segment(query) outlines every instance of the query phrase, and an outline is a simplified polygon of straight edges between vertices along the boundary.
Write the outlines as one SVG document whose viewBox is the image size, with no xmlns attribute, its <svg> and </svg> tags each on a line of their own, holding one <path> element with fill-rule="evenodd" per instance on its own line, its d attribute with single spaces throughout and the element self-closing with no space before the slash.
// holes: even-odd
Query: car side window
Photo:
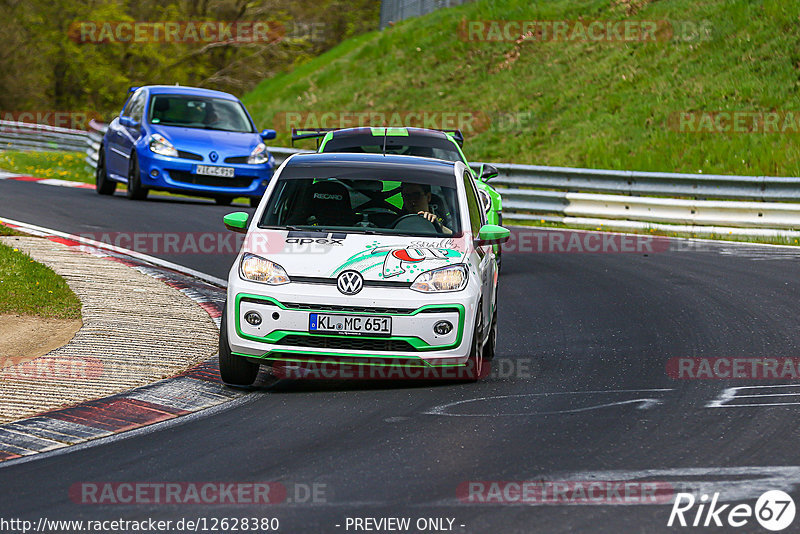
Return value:
<svg viewBox="0 0 800 534">
<path fill-rule="evenodd" d="M 129 116 L 129 111 L 130 113 L 131 106 L 133 99 L 133 94 L 129 93 L 126 99 L 121 112 L 119 116 Z"/>
<path fill-rule="evenodd" d="M 474 239 L 477 238 L 483 221 L 483 211 L 477 196 L 477 193 L 473 185 L 471 176 L 469 172 L 465 171 L 463 176 L 470 221 L 470 228 Z"/>
<path fill-rule="evenodd" d="M 139 92 L 138 94 L 134 95 L 130 105 L 130 109 L 128 112 L 128 116 L 132 119 L 138 122 L 141 122 L 143 118 L 144 106 L 145 101 L 143 92 Z"/>
</svg>

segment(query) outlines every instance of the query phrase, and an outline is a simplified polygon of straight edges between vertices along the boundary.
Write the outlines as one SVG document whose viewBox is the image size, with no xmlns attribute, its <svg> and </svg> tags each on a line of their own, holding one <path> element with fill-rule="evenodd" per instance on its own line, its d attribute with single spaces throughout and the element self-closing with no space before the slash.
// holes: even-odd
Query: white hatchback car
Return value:
<svg viewBox="0 0 800 534">
<path fill-rule="evenodd" d="M 494 357 L 497 327 L 496 301 L 498 276 L 492 245 L 507 241 L 510 232 L 501 226 L 487 225 L 472 175 L 463 163 L 408 156 L 387 156 L 376 154 L 293 154 L 277 171 L 252 219 L 242 211 L 224 217 L 226 228 L 246 234 L 243 246 L 229 274 L 226 305 L 221 324 L 219 364 L 222 381 L 236 386 L 254 383 L 261 363 L 271 367 L 316 364 L 339 366 L 399 366 L 410 371 L 404 376 L 437 376 L 431 370 L 456 369 L 456 377 L 475 380 L 482 375 L 484 360 Z"/>
</svg>

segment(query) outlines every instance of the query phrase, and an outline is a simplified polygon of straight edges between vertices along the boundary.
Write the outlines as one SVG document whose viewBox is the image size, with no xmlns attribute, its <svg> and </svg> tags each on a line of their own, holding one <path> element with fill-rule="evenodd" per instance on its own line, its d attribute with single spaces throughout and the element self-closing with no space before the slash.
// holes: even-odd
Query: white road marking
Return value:
<svg viewBox="0 0 800 534">
<path fill-rule="evenodd" d="M 777 385 L 740 386 L 726 389 L 715 399 L 706 404 L 705 408 L 725 408 L 748 407 L 784 406 L 800 405 L 800 402 L 772 402 L 756 403 L 752 402 L 731 404 L 738 399 L 751 399 L 800 396 L 800 392 L 783 391 L 779 388 L 800 388 L 800 384 L 782 384 Z M 750 392 L 752 390 L 752 394 L 748 394 L 738 395 L 740 391 Z M 765 390 L 775 390 L 778 392 L 774 393 Z"/>
<path fill-rule="evenodd" d="M 435 415 L 455 417 L 485 417 L 555 415 L 562 414 L 577 413 L 611 407 L 633 404 L 639 404 L 638 409 L 649 409 L 662 403 L 661 399 L 649 398 L 636 398 L 610 402 L 602 402 L 598 404 L 562 410 L 552 411 L 512 413 L 453 413 L 449 411 L 452 407 L 478 402 L 512 398 L 535 397 L 545 397 L 557 395 L 598 395 L 628 393 L 636 393 L 665 392 L 672 391 L 672 389 L 643 389 L 641 390 L 611 390 L 539 393 L 530 394 L 504 395 L 481 397 L 456 401 L 435 407 L 423 414 L 428 415 Z"/>
</svg>

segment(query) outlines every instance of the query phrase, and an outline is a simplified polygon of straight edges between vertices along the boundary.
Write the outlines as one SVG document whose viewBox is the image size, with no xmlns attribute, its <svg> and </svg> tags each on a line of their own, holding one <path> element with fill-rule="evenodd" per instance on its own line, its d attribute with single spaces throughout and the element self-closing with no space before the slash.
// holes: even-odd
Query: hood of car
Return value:
<svg viewBox="0 0 800 534">
<path fill-rule="evenodd" d="M 202 154 L 213 150 L 221 154 L 247 156 L 261 141 L 259 134 L 252 132 L 229 132 L 223 131 L 150 124 L 153 133 L 159 133 L 165 137 L 179 150 L 195 152 Z"/>
<path fill-rule="evenodd" d="M 282 266 L 290 277 L 336 278 L 342 272 L 351 270 L 361 273 L 365 280 L 380 281 L 413 282 L 420 273 L 448 265 L 462 263 L 465 257 L 465 238 L 434 238 L 309 231 L 258 230 L 248 234 L 242 250 L 258 255 Z"/>
</svg>

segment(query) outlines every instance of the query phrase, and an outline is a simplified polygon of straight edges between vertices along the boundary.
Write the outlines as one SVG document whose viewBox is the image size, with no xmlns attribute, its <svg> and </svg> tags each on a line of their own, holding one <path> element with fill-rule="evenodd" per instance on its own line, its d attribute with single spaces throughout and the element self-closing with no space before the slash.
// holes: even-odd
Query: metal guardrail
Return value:
<svg viewBox="0 0 800 534">
<path fill-rule="evenodd" d="M 574 225 L 601 225 L 606 228 L 653 228 L 702 233 L 735 233 L 753 235 L 788 235 L 800 237 L 800 177 L 782 177 L 687 174 L 588 169 L 494 163 L 500 174 L 490 183 L 502 194 L 504 219 L 556 221 Z M 89 132 L 7 121 L 0 121 L 0 146 L 22 150 L 72 150 L 86 152 L 85 162 L 92 168 L 96 168 L 97 154 L 107 125 L 91 121 Z M 312 151 L 283 147 L 268 147 L 278 166 L 292 154 Z"/>
<path fill-rule="evenodd" d="M 0 120 L 0 148 L 9 149 L 26 150 L 81 151 L 85 149 L 88 135 L 86 131 L 13 121 Z"/>
<path fill-rule="evenodd" d="M 790 177 L 780 177 L 689 174 L 588 169 L 507 164 L 493 164 L 500 172 L 500 176 L 491 182 L 507 189 L 531 188 L 555 189 L 569 191 L 593 192 L 649 196 L 647 195 L 744 200 L 773 201 L 800 201 L 800 178 Z"/>
</svg>

